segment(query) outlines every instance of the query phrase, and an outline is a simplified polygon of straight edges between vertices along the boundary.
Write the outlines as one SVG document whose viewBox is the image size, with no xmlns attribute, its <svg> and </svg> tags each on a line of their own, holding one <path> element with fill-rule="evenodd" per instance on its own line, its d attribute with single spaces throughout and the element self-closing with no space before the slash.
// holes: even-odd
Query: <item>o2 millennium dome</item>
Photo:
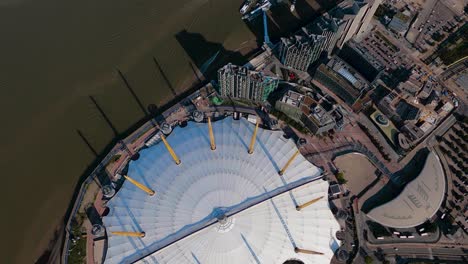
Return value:
<svg viewBox="0 0 468 264">
<path fill-rule="evenodd" d="M 109 214 L 102 219 L 109 239 L 104 263 L 173 263 L 177 264 L 282 263 L 293 260 L 305 263 L 329 263 L 339 245 L 335 235 L 340 228 L 329 207 L 328 200 L 328 183 L 322 180 L 321 171 L 302 156 L 292 139 L 284 139 L 282 131 L 273 131 L 260 128 L 244 119 L 237 120 L 227 117 L 219 121 L 204 123 L 189 122 L 187 126 L 175 128 L 169 136 L 153 146 L 140 151 L 140 159 L 130 162 L 126 180 L 112 199 L 108 201 Z"/>
</svg>

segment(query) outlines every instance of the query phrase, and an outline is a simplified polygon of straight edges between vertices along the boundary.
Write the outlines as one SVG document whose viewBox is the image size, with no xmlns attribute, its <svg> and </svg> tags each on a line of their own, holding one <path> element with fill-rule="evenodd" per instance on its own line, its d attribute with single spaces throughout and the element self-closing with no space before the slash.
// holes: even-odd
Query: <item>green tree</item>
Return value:
<svg viewBox="0 0 468 264">
<path fill-rule="evenodd" d="M 338 172 L 336 175 L 337 180 L 340 184 L 344 184 L 348 182 L 347 181 L 344 177 L 344 173 L 342 172 Z"/>
<path fill-rule="evenodd" d="M 433 36 L 431 36 L 434 40 L 439 42 L 440 41 L 445 37 L 445 35 L 438 32 L 435 33 L 431 35 Z"/>
<path fill-rule="evenodd" d="M 370 264 L 373 263 L 373 258 L 369 256 L 366 256 L 364 259 L 366 264 Z"/>
</svg>

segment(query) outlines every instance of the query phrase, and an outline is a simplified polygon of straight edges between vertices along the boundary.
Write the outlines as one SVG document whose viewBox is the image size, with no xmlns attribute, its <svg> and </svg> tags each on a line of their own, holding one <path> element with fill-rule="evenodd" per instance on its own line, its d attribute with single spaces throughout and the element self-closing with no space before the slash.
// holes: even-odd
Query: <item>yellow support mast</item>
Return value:
<svg viewBox="0 0 468 264">
<path fill-rule="evenodd" d="M 301 249 L 297 247 L 295 247 L 294 251 L 297 253 L 302 253 L 316 255 L 323 255 L 323 253 L 321 252 L 311 250 Z"/>
<path fill-rule="evenodd" d="M 161 138 L 164 144 L 172 157 L 177 165 L 178 165 L 182 162 L 181 161 L 175 153 L 174 151 L 167 141 L 164 135 L 162 134 L 161 133 Z"/>
<path fill-rule="evenodd" d="M 288 161 L 284 166 L 278 173 L 280 174 L 278 175 L 283 175 L 286 170 L 297 156 L 300 152 L 299 148 Z"/>
<path fill-rule="evenodd" d="M 321 197 L 316 198 L 310 201 L 303 204 L 304 205 L 296 206 L 296 210 L 299 211 L 306 207 L 307 207 L 313 204 L 323 198 L 325 196 L 321 196 Z"/>
<path fill-rule="evenodd" d="M 140 189 L 144 191 L 150 195 L 151 196 L 153 196 L 155 193 L 155 191 L 151 189 L 137 181 L 126 175 L 124 175 L 124 178 L 133 184 Z"/>
<path fill-rule="evenodd" d="M 145 232 L 135 232 L 119 231 L 113 231 L 115 232 L 111 232 L 111 234 L 119 236 L 123 236 L 136 237 L 145 237 Z"/>
<path fill-rule="evenodd" d="M 255 142 L 256 142 L 256 135 L 258 130 L 259 124 L 258 117 L 256 123 L 256 124 L 253 135 L 252 136 L 248 152 L 249 154 L 253 154 Z"/>
<path fill-rule="evenodd" d="M 208 120 L 209 132 L 210 142 L 211 150 L 215 150 L 216 148 L 215 140 L 212 126 L 211 122 L 211 118 L 209 117 L 208 116 Z"/>
</svg>

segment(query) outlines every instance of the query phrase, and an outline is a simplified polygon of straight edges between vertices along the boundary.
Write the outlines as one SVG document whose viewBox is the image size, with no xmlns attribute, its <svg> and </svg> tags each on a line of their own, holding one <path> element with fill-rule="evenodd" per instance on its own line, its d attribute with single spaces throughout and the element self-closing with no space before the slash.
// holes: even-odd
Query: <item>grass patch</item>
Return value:
<svg viewBox="0 0 468 264">
<path fill-rule="evenodd" d="M 82 237 L 82 228 L 84 218 L 84 214 L 80 213 L 72 220 L 71 226 L 70 245 L 69 249 L 68 263 L 73 264 L 79 264 L 86 263 L 86 249 L 87 241 L 86 237 Z"/>
<path fill-rule="evenodd" d="M 397 141 L 396 143 L 397 135 L 399 132 L 389 119 L 387 117 L 388 123 L 388 125 L 381 125 L 376 119 L 378 115 L 383 115 L 380 111 L 376 110 L 373 114 L 370 115 L 371 120 L 375 123 L 378 128 L 382 131 L 389 142 L 394 146 L 398 146 Z"/>
<path fill-rule="evenodd" d="M 466 23 L 462 27 L 455 32 L 449 35 L 446 40 L 442 42 L 439 46 L 438 50 L 431 55 L 431 56 L 426 59 L 430 61 L 434 59 L 438 56 L 443 61 L 445 65 L 449 65 L 458 60 L 467 56 L 468 56 L 468 24 Z"/>
<path fill-rule="evenodd" d="M 445 49 L 444 48 L 444 52 L 441 52 L 439 56 L 444 63 L 444 64 L 449 65 L 458 60 L 467 56 L 468 56 L 468 39 L 465 38 L 462 42 L 458 43 L 454 48 L 449 50 Z"/>
</svg>

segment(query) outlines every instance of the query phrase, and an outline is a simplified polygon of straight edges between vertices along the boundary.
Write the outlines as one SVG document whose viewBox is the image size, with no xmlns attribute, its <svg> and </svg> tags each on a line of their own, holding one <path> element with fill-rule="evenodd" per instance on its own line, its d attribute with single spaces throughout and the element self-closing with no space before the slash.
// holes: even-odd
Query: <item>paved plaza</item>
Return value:
<svg viewBox="0 0 468 264">
<path fill-rule="evenodd" d="M 344 155 L 335 158 L 334 163 L 338 168 L 338 169 L 344 173 L 344 178 L 348 181 L 346 185 L 348 190 L 352 193 L 356 195 L 360 193 L 376 179 L 377 179 L 376 172 L 376 168 L 364 155 L 355 153 L 352 153 Z"/>
</svg>

